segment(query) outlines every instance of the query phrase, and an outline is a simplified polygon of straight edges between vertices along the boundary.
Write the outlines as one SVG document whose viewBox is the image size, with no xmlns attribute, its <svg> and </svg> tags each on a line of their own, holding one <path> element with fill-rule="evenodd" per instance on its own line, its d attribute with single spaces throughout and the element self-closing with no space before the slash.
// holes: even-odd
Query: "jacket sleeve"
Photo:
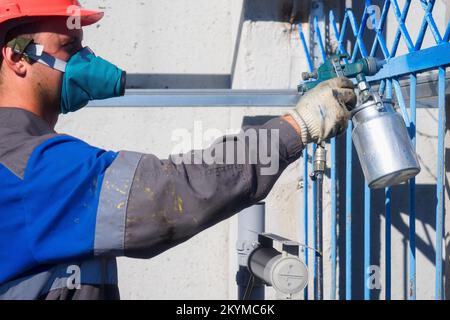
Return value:
<svg viewBox="0 0 450 320">
<path fill-rule="evenodd" d="M 205 229 L 227 218 L 266 197 L 283 170 L 300 156 L 303 147 L 295 130 L 281 118 L 276 118 L 261 126 L 247 128 L 239 134 L 218 139 L 210 148 L 161 160 L 153 155 L 124 151 L 116 153 L 96 148 L 72 137 L 61 136 L 48 140 L 37 148 L 30 158 L 25 174 L 24 202 L 30 248 L 35 260 L 41 264 L 94 256 L 125 256 L 143 258 L 150 258 L 186 240 Z"/>
<path fill-rule="evenodd" d="M 150 258 L 186 240 L 207 228 L 225 219 L 265 198 L 284 169 L 291 163 L 299 158 L 303 147 L 296 131 L 286 122 L 279 117 L 259 127 L 248 127 L 238 135 L 223 137 L 206 150 L 196 151 L 177 157 L 172 156 L 169 160 L 161 160 L 151 155 L 139 155 L 121 152 L 115 161 L 118 167 L 124 168 L 120 163 L 131 161 L 137 165 L 127 197 L 122 197 L 117 203 L 126 202 L 126 207 L 122 211 L 124 225 L 123 244 L 124 254 L 129 257 Z M 106 175 L 104 185 L 127 186 L 129 181 L 118 182 Z M 104 198 L 109 202 L 115 198 L 112 194 Z M 116 206 L 114 201 L 110 208 Z"/>
</svg>

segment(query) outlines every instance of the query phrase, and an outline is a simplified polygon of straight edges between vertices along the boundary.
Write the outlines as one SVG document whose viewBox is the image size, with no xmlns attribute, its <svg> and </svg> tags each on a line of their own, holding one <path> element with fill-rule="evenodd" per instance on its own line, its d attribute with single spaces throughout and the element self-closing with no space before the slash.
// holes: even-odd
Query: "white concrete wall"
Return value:
<svg viewBox="0 0 450 320">
<path fill-rule="evenodd" d="M 230 74 L 242 8 L 242 0 L 151 0 L 141 1 L 83 0 L 86 6 L 104 9 L 107 15 L 100 23 L 85 29 L 85 44 L 90 46 L 100 55 L 123 67 L 130 73 L 145 74 Z M 119 285 L 124 299 L 236 299 L 235 273 L 237 261 L 235 251 L 237 219 L 232 218 L 200 234 L 189 241 L 149 261 L 119 258 Z M 220 130 L 239 129 L 244 115 L 282 114 L 283 110 L 268 108 L 182 108 L 170 109 L 154 108 L 100 109 L 88 108 L 61 118 L 58 127 L 59 131 L 77 136 L 96 146 L 114 150 L 128 150 L 152 153 L 164 158 L 170 153 L 175 143 L 171 139 L 172 130 L 183 128 L 192 129 L 195 121 L 202 121 L 204 129 L 215 128 Z M 244 21 L 234 74 L 233 89 L 272 89 L 295 88 L 306 65 L 295 26 L 289 23 L 270 19 L 261 21 Z M 298 186 L 302 165 L 298 162 L 287 169 L 267 199 L 267 230 L 294 239 L 301 237 L 299 215 L 302 209 L 302 191 Z M 422 298 L 433 298 L 433 263 L 421 257 L 418 251 L 418 292 Z M 417 142 L 420 152 L 431 171 L 435 168 L 433 145 L 435 138 L 426 135 Z M 330 265 L 330 234 L 324 231 L 325 267 L 325 297 L 329 297 Z M 400 254 L 401 234 L 393 229 L 394 267 L 402 262 L 395 260 Z M 418 114 L 425 131 L 433 131 L 432 120 L 427 110 Z M 328 183 L 324 183 L 327 200 L 325 204 L 324 230 L 330 229 Z M 425 169 L 417 180 L 432 183 L 434 178 Z M 419 237 L 426 237 L 427 232 L 434 239 L 433 230 L 418 225 Z M 395 285 L 402 279 L 401 268 L 393 277 Z M 402 292 L 396 292 L 395 297 L 401 298 Z M 273 297 L 273 292 L 269 290 L 268 297 Z M 393 33 L 389 27 L 388 38 Z"/>
<path fill-rule="evenodd" d="M 184 0 L 175 0 L 167 1 L 155 0 L 137 1 L 86 0 L 81 2 L 87 7 L 99 8 L 105 12 L 105 17 L 96 25 L 86 29 L 85 37 L 86 41 L 98 54 L 109 58 L 120 65 L 131 73 L 187 73 L 198 74 L 202 73 L 221 74 L 229 73 L 229 69 L 231 57 L 231 15 L 230 0 L 215 1 L 205 0 L 197 0 L 189 2 Z"/>
</svg>

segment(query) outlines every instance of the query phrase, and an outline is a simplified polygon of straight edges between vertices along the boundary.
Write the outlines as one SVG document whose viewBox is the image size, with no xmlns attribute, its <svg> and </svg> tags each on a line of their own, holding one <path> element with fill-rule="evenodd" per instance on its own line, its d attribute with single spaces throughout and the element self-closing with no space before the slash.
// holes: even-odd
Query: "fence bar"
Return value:
<svg viewBox="0 0 450 320">
<path fill-rule="evenodd" d="M 346 250 L 345 248 L 346 256 L 346 300 L 352 300 L 352 163 L 353 159 L 352 154 L 353 145 L 352 138 L 352 123 L 350 120 L 346 134 L 346 180 L 345 178 L 346 187 L 345 191 L 346 199 Z"/>
<path fill-rule="evenodd" d="M 376 38 L 373 44 L 370 54 L 370 56 L 375 56 L 377 49 L 378 44 L 380 44 L 384 57 L 386 58 L 390 57 L 389 50 L 387 49 L 387 45 L 383 36 L 383 32 L 385 27 L 385 22 L 387 18 L 390 6 L 390 1 L 385 1 L 381 15 L 380 20 L 378 23 L 376 27 Z"/>
<path fill-rule="evenodd" d="M 308 232 L 309 230 L 308 225 L 309 221 L 308 216 L 309 212 L 308 211 L 309 208 L 308 203 L 308 195 L 309 177 L 308 168 L 309 164 L 308 162 L 309 158 L 308 153 L 308 147 L 306 146 L 303 151 L 303 166 L 303 200 L 304 204 L 303 217 L 303 241 L 306 247 L 309 245 L 308 236 Z M 308 49 L 306 42 L 305 36 L 303 32 L 300 23 L 298 26 L 300 40 L 304 51 L 308 66 L 309 72 L 313 71 L 313 65 Z M 304 250 L 304 258 L 306 266 L 308 266 L 309 259 L 308 254 L 309 254 L 308 250 Z M 308 291 L 307 288 L 304 292 L 304 300 L 308 300 Z"/>
<path fill-rule="evenodd" d="M 303 151 L 303 208 L 303 242 L 307 249 L 308 245 L 308 187 L 309 183 L 308 182 L 309 178 L 308 169 L 308 147 L 306 146 Z M 309 252 L 305 248 L 304 253 L 304 261 L 307 267 L 308 265 L 308 256 Z M 308 300 L 308 291 L 306 288 L 304 291 L 304 300 Z"/>
<path fill-rule="evenodd" d="M 312 72 L 314 68 L 313 65 L 308 49 L 308 45 L 307 47 L 305 36 L 302 30 L 301 25 L 300 23 L 298 26 L 300 40 L 301 40 L 302 47 L 304 50 L 305 56 L 307 61 L 309 72 Z"/>
<path fill-rule="evenodd" d="M 390 0 L 394 10 L 394 14 L 397 20 L 401 34 L 402 34 L 409 52 L 415 51 L 414 50 L 414 46 L 411 38 L 408 31 L 407 30 L 404 22 L 404 18 L 402 21 L 402 14 L 401 14 L 397 0 Z M 396 50 L 392 50 L 391 52 L 391 56 L 395 55 Z M 396 45 L 394 41 L 395 47 L 399 44 L 397 43 Z"/>
<path fill-rule="evenodd" d="M 425 17 L 426 17 L 428 24 L 432 32 L 434 38 L 437 44 L 439 44 L 442 42 L 442 38 L 439 31 L 437 26 L 433 18 L 432 19 L 432 14 L 429 12 L 428 12 Z"/>
<path fill-rule="evenodd" d="M 439 82 L 438 87 L 439 111 L 438 142 L 437 183 L 436 189 L 437 195 L 436 218 L 436 259 L 435 263 L 436 267 L 436 300 L 443 300 L 443 265 L 442 261 L 443 251 L 442 243 L 443 239 L 444 199 L 444 184 L 445 164 L 444 160 L 445 142 L 446 111 L 445 108 L 445 68 L 439 68 Z"/>
<path fill-rule="evenodd" d="M 416 257 L 415 226 L 416 212 L 415 191 L 416 187 L 415 182 L 415 177 L 409 180 L 409 255 L 409 287 L 408 294 L 410 300 L 416 300 Z M 416 75 L 410 75 L 410 100 L 411 122 L 409 128 L 409 132 L 414 150 L 416 147 L 416 93 L 417 79 Z"/>
<path fill-rule="evenodd" d="M 345 53 L 346 51 L 342 44 L 342 42 L 338 39 L 340 39 L 340 35 L 335 18 L 333 11 L 330 11 L 330 25 L 331 25 L 335 35 L 335 37 L 338 41 L 338 51 L 341 53 Z M 347 59 L 344 59 L 345 64 L 346 63 L 348 62 Z M 344 30 L 346 29 L 341 29 Z"/>
<path fill-rule="evenodd" d="M 422 46 L 425 34 L 428 26 L 428 22 L 425 16 L 422 21 L 422 22 L 417 40 L 415 46 L 415 50 L 420 50 L 421 46 Z M 424 9 L 428 12 L 433 10 L 435 4 L 435 0 L 430 0 Z"/>
<path fill-rule="evenodd" d="M 402 29 L 399 27 L 396 32 L 396 33 L 390 56 L 395 56 L 398 48 L 402 33 Z M 399 19 L 401 24 L 404 26 L 405 21 L 408 14 L 411 2 L 411 0 L 407 0 L 405 4 L 404 8 Z M 408 45 L 408 48 L 410 52 L 414 51 L 414 47 L 411 39 L 409 37 L 409 40 L 407 39 L 406 41 L 410 41 L 410 45 Z M 396 8 L 396 4 L 392 5 L 396 11 L 399 8 Z"/>
<path fill-rule="evenodd" d="M 314 25 L 317 43 L 319 44 L 319 51 L 321 55 L 322 61 L 323 63 L 326 59 L 326 55 L 325 46 L 322 37 L 318 19 L 316 16 L 314 19 Z"/>
<path fill-rule="evenodd" d="M 336 155 L 336 140 L 334 137 L 331 141 L 331 291 L 330 300 L 336 300 L 336 280 L 337 262 L 336 264 L 337 256 L 337 201 L 336 178 L 336 166 L 337 162 Z"/>
<path fill-rule="evenodd" d="M 352 55 L 352 61 L 355 61 L 357 56 L 358 51 L 358 47 L 360 51 L 362 56 L 365 57 L 368 55 L 367 52 L 363 39 L 366 28 L 368 17 L 369 19 L 368 11 L 368 7 L 365 7 L 362 19 L 362 21 L 359 27 L 358 31 L 356 35 L 357 41 L 354 49 Z M 355 27 L 357 27 L 357 24 L 355 19 Z"/>
<path fill-rule="evenodd" d="M 392 48 L 390 56 L 395 56 L 396 53 L 398 48 L 398 45 L 400 41 L 402 34 L 401 30 L 399 27 L 396 32 L 394 43 Z M 407 0 L 401 14 L 400 21 L 404 24 L 410 8 L 411 2 L 411 0 Z M 412 39 L 411 41 L 411 46 L 412 44 Z"/>
<path fill-rule="evenodd" d="M 364 251 L 364 300 L 370 300 L 371 296 L 371 289 L 369 281 L 370 270 L 371 260 L 371 203 L 371 193 L 367 183 L 365 183 L 364 190 Z"/>
<path fill-rule="evenodd" d="M 446 42 L 448 42 L 450 39 L 450 21 L 448 24 L 445 32 L 443 41 Z"/>
<path fill-rule="evenodd" d="M 385 300 L 391 300 L 391 278 L 392 280 L 391 273 L 391 217 L 392 193 L 392 189 L 393 188 L 389 187 L 385 189 Z"/>
<path fill-rule="evenodd" d="M 400 107 L 400 110 L 403 117 L 405 123 L 409 131 L 410 122 L 410 118 L 407 111 L 405 100 L 402 93 L 400 84 L 398 80 L 397 79 L 393 79 L 392 81 L 394 86 L 397 98 L 398 103 Z"/>
<path fill-rule="evenodd" d="M 392 226 L 391 219 L 392 197 L 392 187 L 385 188 L 385 275 L 385 300 L 391 300 L 391 287 L 392 273 L 391 252 L 392 247 L 391 240 L 391 230 Z M 388 80 L 384 83 L 386 83 L 386 99 L 392 99 L 392 81 Z"/>
<path fill-rule="evenodd" d="M 318 222 L 317 219 L 317 183 L 314 179 L 312 182 L 312 242 L 315 255 L 317 255 L 317 249 L 316 243 L 317 233 L 317 229 L 316 227 Z M 314 256 L 313 263 L 313 268 L 314 290 L 314 299 L 317 300 L 318 293 L 318 289 L 316 285 L 317 283 L 318 272 L 317 271 L 318 267 L 316 262 L 317 260 Z M 314 143 L 312 150 L 311 162 L 314 163 L 315 153 L 317 147 Z"/>
<path fill-rule="evenodd" d="M 337 258 L 337 209 L 336 170 L 337 161 L 336 154 L 336 140 L 334 137 L 331 141 L 331 217 L 332 221 L 331 230 L 331 238 L 332 242 L 331 249 L 332 271 L 331 280 L 331 292 L 330 299 L 335 301 L 336 297 L 336 286 L 337 280 L 336 281 L 337 264 L 336 262 Z M 329 19 L 330 23 L 335 35 L 335 39 L 339 39 L 339 33 L 333 11 L 330 11 Z M 338 42 L 338 48 L 340 52 L 345 52 L 341 42 Z"/>
<path fill-rule="evenodd" d="M 377 81 L 384 79 L 403 76 L 418 72 L 423 72 L 429 70 L 436 69 L 450 64 L 450 56 L 448 53 L 450 50 L 450 43 L 442 43 L 433 47 L 414 52 L 409 54 L 391 58 L 387 63 L 375 76 L 367 77 L 368 82 Z"/>
<path fill-rule="evenodd" d="M 345 31 L 349 22 L 349 18 L 348 14 L 350 10 L 347 9 L 345 13 L 343 22 L 341 27 L 341 31 L 343 31 L 339 33 L 341 34 L 336 33 L 336 38 L 337 36 L 338 42 L 341 46 L 344 40 L 345 35 Z M 346 50 L 343 51 L 346 52 Z"/>
</svg>

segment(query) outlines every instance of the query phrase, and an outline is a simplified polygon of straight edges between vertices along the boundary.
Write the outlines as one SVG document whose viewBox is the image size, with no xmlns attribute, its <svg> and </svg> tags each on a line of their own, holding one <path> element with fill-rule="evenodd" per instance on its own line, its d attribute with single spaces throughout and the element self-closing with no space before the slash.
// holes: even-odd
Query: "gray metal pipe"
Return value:
<svg viewBox="0 0 450 320">
<path fill-rule="evenodd" d="M 286 252 L 282 253 L 272 247 L 260 247 L 252 252 L 249 258 L 249 271 L 258 278 L 264 280 L 265 283 L 273 287 L 277 293 L 277 298 L 284 299 L 291 299 L 305 288 L 308 282 L 308 273 L 306 265 L 296 256 L 290 255 Z"/>
<path fill-rule="evenodd" d="M 244 210 L 238 214 L 238 239 L 237 243 L 238 263 L 238 270 L 236 278 L 238 289 L 238 299 L 243 300 L 247 292 L 247 300 L 264 300 L 265 296 L 265 290 L 263 282 L 260 280 L 252 277 L 248 269 L 248 261 L 249 255 L 255 248 L 258 242 L 258 235 L 265 232 L 265 203 L 259 203 Z M 253 284 L 250 282 L 253 279 Z"/>
<path fill-rule="evenodd" d="M 275 262 L 281 258 L 281 253 L 273 248 L 261 248 L 254 251 L 250 257 L 249 266 L 250 271 L 259 278 L 264 280 L 267 284 L 272 285 L 272 282 L 269 276 L 267 276 L 267 271 L 265 270 L 270 270 Z"/>
</svg>

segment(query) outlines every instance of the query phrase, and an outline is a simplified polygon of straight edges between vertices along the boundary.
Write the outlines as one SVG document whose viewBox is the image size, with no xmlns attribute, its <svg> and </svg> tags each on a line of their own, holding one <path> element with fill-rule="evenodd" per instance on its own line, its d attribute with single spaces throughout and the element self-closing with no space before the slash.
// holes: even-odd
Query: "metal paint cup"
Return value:
<svg viewBox="0 0 450 320">
<path fill-rule="evenodd" d="M 367 101 L 352 112 L 353 116 L 352 120 L 354 127 L 352 135 L 353 140 L 360 162 L 366 180 L 370 188 L 378 189 L 402 183 L 417 175 L 421 170 L 417 156 L 413 148 L 403 119 L 393 108 L 390 101 Z"/>
</svg>

